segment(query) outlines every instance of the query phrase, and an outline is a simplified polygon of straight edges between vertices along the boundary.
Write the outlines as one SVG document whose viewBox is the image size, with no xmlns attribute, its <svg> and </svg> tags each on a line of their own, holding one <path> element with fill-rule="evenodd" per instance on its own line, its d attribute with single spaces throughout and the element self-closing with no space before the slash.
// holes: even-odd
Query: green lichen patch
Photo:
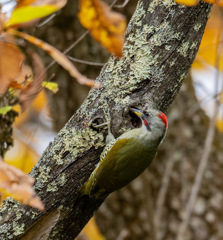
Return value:
<svg viewBox="0 0 223 240">
<path fill-rule="evenodd" d="M 25 211 L 26 210 L 20 209 L 17 211 L 16 212 L 16 220 L 17 220 L 21 219 Z"/>
<path fill-rule="evenodd" d="M 16 210 L 18 207 L 19 206 L 21 205 L 19 201 L 17 201 L 10 197 L 7 197 L 5 201 L 4 199 L 2 206 L 1 204 L 1 210 L 3 211 L 7 210 L 8 212 L 12 212 Z M 26 210 L 21 209 L 22 212 L 23 210 L 23 212 Z"/>
<path fill-rule="evenodd" d="M 163 4 L 166 8 L 167 10 L 171 8 L 173 6 L 178 4 L 172 0 L 153 0 L 150 4 L 148 11 L 151 13 L 155 13 L 154 12 L 157 6 L 160 6 L 158 5 Z"/>
<path fill-rule="evenodd" d="M 22 205 L 17 201 L 11 198 L 7 198 L 7 201 L 4 201 L 4 203 L 1 208 L 1 211 L 7 212 L 8 214 L 4 216 L 4 221 L 6 221 L 9 216 L 14 213 L 15 213 L 15 217 L 13 222 L 11 223 L 13 224 L 8 223 L 0 224 L 0 234 L 4 235 L 6 238 L 4 239 L 14 239 L 14 236 L 17 236 L 23 233 L 24 231 L 25 226 L 24 223 L 20 224 L 17 222 L 23 217 L 21 216 L 25 213 L 25 209 L 21 208 L 17 208 Z M 2 216 L 1 218 L 1 222 L 3 220 Z"/>
<path fill-rule="evenodd" d="M 197 33 L 199 31 L 202 26 L 202 24 L 201 23 L 197 23 L 194 25 L 194 29 Z"/>
<path fill-rule="evenodd" d="M 33 211 L 32 209 L 28 212 L 31 214 L 29 214 L 31 217 L 31 219 L 35 219 L 39 214 L 37 211 Z"/>
<path fill-rule="evenodd" d="M 46 183 L 47 183 L 51 176 L 50 174 L 51 170 L 52 169 L 48 166 L 43 164 L 44 165 L 40 165 L 39 168 L 39 173 L 40 171 L 39 175 L 36 177 L 36 181 L 35 188 L 38 189 L 42 189 L 45 184 Z"/>
<path fill-rule="evenodd" d="M 13 225 L 12 223 L 13 229 L 13 233 L 16 237 L 17 236 L 23 233 L 25 228 L 25 224 L 24 223 L 20 224 L 16 221 L 13 221 Z"/>
<path fill-rule="evenodd" d="M 181 45 L 181 47 L 177 49 L 177 52 L 182 56 L 186 58 L 188 55 L 188 54 L 190 47 L 190 42 L 186 41 L 188 42 L 183 42 Z"/>
<path fill-rule="evenodd" d="M 197 47 L 198 46 L 198 42 L 193 42 L 191 45 L 190 49 L 193 49 Z"/>
<path fill-rule="evenodd" d="M 56 185 L 58 185 L 57 181 L 55 181 L 51 182 L 51 183 L 47 185 L 47 187 L 46 191 L 49 192 L 56 192 L 58 190 L 58 186 Z"/>
<path fill-rule="evenodd" d="M 6 223 L 2 224 L 1 223 L 0 230 L 0 234 L 2 234 L 6 236 L 6 235 L 11 229 L 11 225 Z M 12 239 L 13 237 L 12 236 L 8 239 Z"/>
<path fill-rule="evenodd" d="M 68 181 L 67 180 L 65 173 L 62 173 L 59 178 L 60 184 L 61 186 L 66 185 L 64 184 Z"/>
</svg>

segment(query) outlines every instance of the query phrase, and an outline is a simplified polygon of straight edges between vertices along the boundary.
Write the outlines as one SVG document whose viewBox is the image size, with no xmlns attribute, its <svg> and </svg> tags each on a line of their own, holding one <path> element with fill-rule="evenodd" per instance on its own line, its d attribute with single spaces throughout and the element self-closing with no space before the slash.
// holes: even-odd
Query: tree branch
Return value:
<svg viewBox="0 0 223 240">
<path fill-rule="evenodd" d="M 188 72 L 197 52 L 211 7 L 210 5 L 203 3 L 196 7 L 190 8 L 178 5 L 171 0 L 140 0 L 134 15 L 129 24 L 126 35 L 126 41 L 123 51 L 123 56 L 120 60 L 112 56 L 103 68 L 97 80 L 103 83 L 103 87 L 99 89 L 92 89 L 87 98 L 78 111 L 58 134 L 54 140 L 48 147 L 30 174 L 36 178 L 35 188 L 45 205 L 45 212 L 42 213 L 34 209 L 21 205 L 17 202 L 10 199 L 4 203 L 1 212 L 0 239 L 61 239 L 66 240 L 73 239 L 80 231 L 103 201 L 103 199 L 98 200 L 85 196 L 80 199 L 77 198 L 78 189 L 88 178 L 99 159 L 100 154 L 104 146 L 106 132 L 102 130 L 98 132 L 89 126 L 92 119 L 96 119 L 98 124 L 106 121 L 105 114 L 109 113 L 111 117 L 111 131 L 116 137 L 132 126 L 130 122 L 129 110 L 130 106 L 147 108 L 152 107 L 166 111 L 181 87 L 183 81 Z"/>
</svg>

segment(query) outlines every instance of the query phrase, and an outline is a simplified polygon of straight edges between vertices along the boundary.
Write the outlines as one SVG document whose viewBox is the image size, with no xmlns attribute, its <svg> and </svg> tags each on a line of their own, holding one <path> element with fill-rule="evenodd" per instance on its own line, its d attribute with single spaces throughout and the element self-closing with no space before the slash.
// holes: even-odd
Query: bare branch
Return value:
<svg viewBox="0 0 223 240">
<path fill-rule="evenodd" d="M 56 13 L 55 13 L 51 15 L 42 21 L 38 24 L 37 25 L 36 27 L 39 28 L 43 26 L 53 19 L 56 15 Z"/>
<path fill-rule="evenodd" d="M 67 56 L 69 59 L 75 62 L 81 63 L 94 66 L 104 66 L 105 63 L 101 63 L 93 62 L 88 61 L 79 59 L 69 56 Z"/>
<path fill-rule="evenodd" d="M 129 0 L 125 0 L 122 4 L 119 5 L 115 5 L 114 7 L 119 8 L 123 8 L 128 4 Z"/>
</svg>

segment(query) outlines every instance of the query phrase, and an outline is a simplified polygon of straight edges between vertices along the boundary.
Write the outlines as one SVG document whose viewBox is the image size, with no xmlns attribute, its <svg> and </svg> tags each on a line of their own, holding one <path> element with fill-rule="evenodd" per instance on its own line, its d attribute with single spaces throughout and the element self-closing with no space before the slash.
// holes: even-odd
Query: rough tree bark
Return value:
<svg viewBox="0 0 223 240">
<path fill-rule="evenodd" d="M 123 57 L 119 59 L 111 57 L 98 78 L 103 84 L 102 89 L 92 89 L 87 98 L 78 111 L 58 134 L 55 139 L 48 147 L 31 173 L 36 179 L 35 189 L 45 204 L 45 213 L 21 205 L 17 202 L 12 200 L 6 201 L 1 209 L 0 239 L 73 239 L 80 231 L 103 201 L 103 199 L 98 200 L 90 199 L 86 196 L 79 199 L 77 197 L 78 189 L 88 178 L 98 160 L 104 145 L 106 130 L 98 132 L 90 126 L 90 121 L 96 119 L 97 123 L 105 122 L 108 113 L 111 117 L 111 130 L 116 137 L 132 127 L 129 111 L 130 106 L 145 108 L 152 107 L 166 111 L 178 92 L 197 52 L 207 19 L 212 6 L 201 2 L 197 7 L 191 8 L 178 5 L 171 0 L 157 1 L 140 0 L 134 15 L 129 24 L 126 35 L 126 42 L 124 46 Z"/>
<path fill-rule="evenodd" d="M 54 73 L 55 75 L 53 81 L 57 82 L 60 90 L 57 94 L 48 93 L 48 97 L 50 104 L 50 111 L 54 130 L 59 131 L 71 117 L 75 111 L 79 108 L 81 104 L 87 96 L 89 91 L 89 87 L 78 84 L 69 74 L 69 73 L 57 64 L 53 64 L 55 65 L 47 71 L 49 79 Z M 80 23 L 77 16 L 78 14 L 78 10 L 79 2 L 75 0 L 70 0 L 66 5 L 48 24 L 44 25 L 40 28 L 36 29 L 35 35 L 59 49 L 63 51 L 79 39 L 80 36 L 86 31 Z M 81 60 L 85 60 L 96 63 L 96 62 L 103 63 L 107 62 L 110 55 L 107 50 L 106 50 L 88 34 L 66 54 L 68 55 Z M 99 74 L 102 67 L 100 66 L 93 66 L 76 62 L 74 64 L 81 73 L 94 80 Z M 123 9 L 117 9 L 123 11 L 126 18 L 129 21 L 136 7 L 136 0 L 129 0 L 128 5 Z M 47 66 L 52 60 L 46 53 L 43 58 L 46 65 Z M 110 5 L 112 0 L 108 1 Z M 43 51 L 39 52 L 43 55 Z"/>
</svg>

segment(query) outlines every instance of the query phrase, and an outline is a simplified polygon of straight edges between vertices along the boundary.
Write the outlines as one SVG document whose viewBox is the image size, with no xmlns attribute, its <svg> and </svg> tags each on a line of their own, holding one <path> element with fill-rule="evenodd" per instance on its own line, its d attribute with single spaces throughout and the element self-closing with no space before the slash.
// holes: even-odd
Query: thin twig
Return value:
<svg viewBox="0 0 223 240">
<path fill-rule="evenodd" d="M 129 2 L 129 0 L 125 0 L 122 4 L 116 5 L 113 7 L 118 8 L 124 8 Z"/>
<path fill-rule="evenodd" d="M 84 38 L 89 32 L 90 31 L 85 31 L 79 38 L 66 49 L 63 51 L 63 54 L 66 54 L 72 49 L 83 39 L 84 39 Z M 50 69 L 56 62 L 57 61 L 53 61 L 46 67 L 46 71 Z"/>
<path fill-rule="evenodd" d="M 66 70 L 67 70 L 72 77 L 76 78 L 77 82 L 91 87 L 99 88 L 101 87 L 101 83 L 100 83 L 88 78 L 80 73 L 77 69 L 67 57 L 57 49 L 45 42 L 44 42 L 41 40 L 31 36 L 23 32 L 19 32 L 19 31 L 13 29 L 9 29 L 7 32 L 13 35 L 15 35 L 24 39 L 39 47 L 46 52 L 54 59 Z"/>
<path fill-rule="evenodd" d="M 79 59 L 69 56 L 67 56 L 69 59 L 75 62 L 81 63 L 94 66 L 104 66 L 105 63 L 101 63 L 93 62 L 88 61 Z"/>
<path fill-rule="evenodd" d="M 89 34 L 89 31 L 88 30 L 86 31 L 73 43 L 67 48 L 63 51 L 63 54 L 66 54 L 71 50 L 83 39 Z M 46 71 L 50 69 L 56 62 L 57 61 L 53 61 L 46 67 Z M 111 8 L 115 5 L 118 0 L 114 0 L 112 4 L 110 5 L 110 9 Z"/>
<path fill-rule="evenodd" d="M 182 222 L 180 225 L 179 230 L 177 236 L 177 240 L 183 240 L 183 237 L 189 223 L 198 194 L 201 186 L 201 184 L 205 170 L 207 166 L 208 161 L 211 150 L 211 147 L 213 142 L 215 131 L 215 125 L 217 117 L 217 115 L 219 107 L 219 103 L 217 99 L 216 100 L 214 106 L 214 112 L 213 116 L 210 121 L 205 141 L 203 153 L 200 162 L 197 173 L 195 179 L 188 202 L 187 202 L 185 214 Z M 219 43 L 217 51 L 216 68 L 218 70 L 215 77 L 216 81 L 216 93 L 218 90 L 218 85 L 220 73 L 220 56 L 221 47 Z M 221 32 L 221 41 L 223 36 Z"/>
<path fill-rule="evenodd" d="M 53 19 L 56 15 L 56 13 L 53 14 L 48 17 L 43 21 L 36 25 L 38 26 L 35 27 L 39 28 L 46 24 Z"/>
<path fill-rule="evenodd" d="M 119 0 L 115 0 L 111 3 L 110 8 L 110 9 L 114 7 L 114 6 L 117 2 Z"/>
</svg>

